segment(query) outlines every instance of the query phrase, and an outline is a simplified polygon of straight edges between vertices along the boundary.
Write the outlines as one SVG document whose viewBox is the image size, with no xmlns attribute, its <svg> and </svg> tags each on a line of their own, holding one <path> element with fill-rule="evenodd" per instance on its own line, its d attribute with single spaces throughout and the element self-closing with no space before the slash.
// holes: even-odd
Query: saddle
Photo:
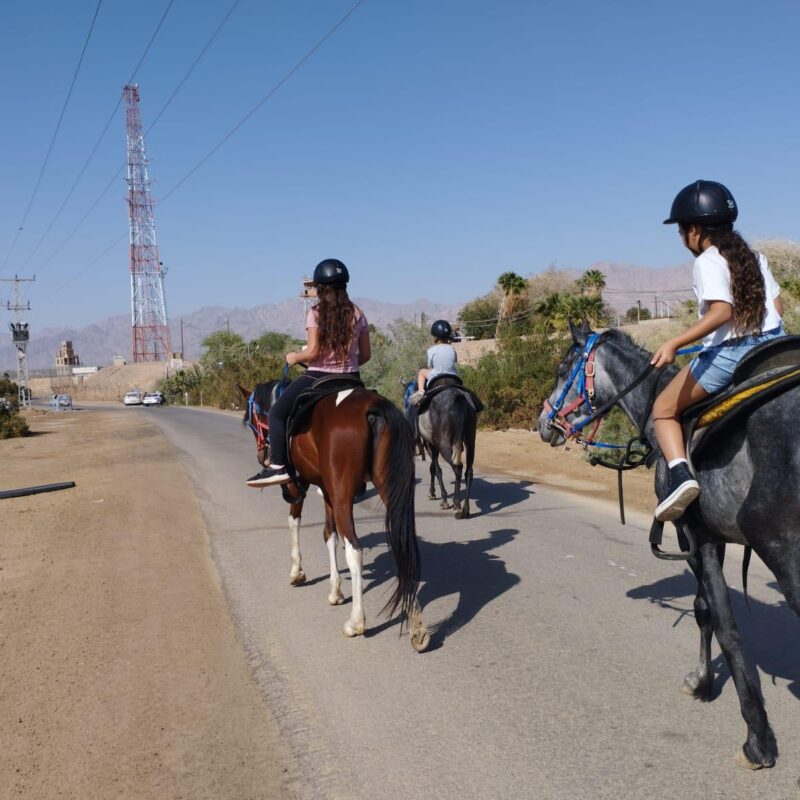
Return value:
<svg viewBox="0 0 800 800">
<path fill-rule="evenodd" d="M 688 425 L 688 437 L 690 458 L 697 458 L 723 430 L 746 414 L 786 391 L 800 384 L 800 336 L 784 336 L 760 344 L 747 353 L 735 369 L 731 385 L 687 409 L 683 416 L 683 422 Z"/>
<path fill-rule="evenodd" d="M 298 395 L 287 420 L 287 446 L 286 451 L 289 457 L 287 469 L 292 478 L 292 483 L 300 498 L 305 497 L 305 490 L 297 478 L 295 469 L 291 461 L 291 439 L 309 422 L 313 409 L 317 402 L 332 394 L 365 387 L 360 379 L 350 375 L 330 375 L 318 379 Z M 297 501 L 298 497 L 294 496 L 286 484 L 281 487 L 283 499 L 290 504 Z"/>
<path fill-rule="evenodd" d="M 344 391 L 353 390 L 359 388 L 365 388 L 363 383 L 360 379 L 350 375 L 330 375 L 318 379 L 310 386 L 299 394 L 296 399 L 287 421 L 287 446 L 291 439 L 309 419 L 316 403 L 329 395 Z M 287 447 L 287 452 L 291 451 Z"/>
<path fill-rule="evenodd" d="M 433 397 L 446 390 L 454 388 L 470 397 L 477 413 L 483 410 L 484 406 L 478 397 L 471 390 L 464 386 L 460 377 L 455 374 L 444 373 L 435 377 L 427 383 L 424 395 L 416 406 L 417 416 L 425 413 Z"/>
</svg>

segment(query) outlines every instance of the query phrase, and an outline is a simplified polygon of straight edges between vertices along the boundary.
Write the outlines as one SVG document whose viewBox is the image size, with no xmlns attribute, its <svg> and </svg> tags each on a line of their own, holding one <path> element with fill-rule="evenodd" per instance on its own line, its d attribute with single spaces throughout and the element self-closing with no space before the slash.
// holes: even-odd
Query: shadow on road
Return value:
<svg viewBox="0 0 800 800">
<path fill-rule="evenodd" d="M 751 666 L 755 666 L 771 677 L 773 684 L 779 678 L 789 682 L 789 691 L 800 700 L 800 621 L 783 599 L 778 586 L 774 582 L 767 585 L 778 593 L 779 600 L 774 604 L 765 603 L 750 596 L 751 613 L 747 610 L 743 593 L 735 589 L 729 589 L 738 628 L 741 634 L 746 658 Z M 683 622 L 691 623 L 691 635 L 699 637 L 691 606 L 696 590 L 696 580 L 688 569 L 681 574 L 662 579 L 654 583 L 638 587 L 627 592 L 627 596 L 635 600 L 645 600 L 678 613 L 673 626 Z M 712 662 L 716 676 L 714 698 L 718 695 L 731 674 L 724 659 L 719 653 Z M 688 671 L 695 668 L 693 663 L 686 665 Z"/>
<path fill-rule="evenodd" d="M 488 532 L 487 538 L 442 543 L 419 541 L 423 568 L 424 583 L 418 595 L 424 613 L 425 607 L 441 597 L 458 594 L 458 603 L 452 614 L 432 630 L 429 651 L 439 648 L 446 639 L 476 617 L 482 608 L 518 583 L 520 578 L 506 569 L 505 562 L 492 552 L 512 541 L 519 530 L 506 528 Z M 364 577 L 370 582 L 365 592 L 371 591 L 382 585 L 392 586 L 396 574 L 393 556 L 385 549 L 370 563 L 364 564 Z M 374 547 L 384 541 L 384 533 L 372 533 L 360 539 L 365 546 Z M 397 624 L 399 620 L 395 618 L 371 628 L 367 635 L 375 635 Z"/>
</svg>

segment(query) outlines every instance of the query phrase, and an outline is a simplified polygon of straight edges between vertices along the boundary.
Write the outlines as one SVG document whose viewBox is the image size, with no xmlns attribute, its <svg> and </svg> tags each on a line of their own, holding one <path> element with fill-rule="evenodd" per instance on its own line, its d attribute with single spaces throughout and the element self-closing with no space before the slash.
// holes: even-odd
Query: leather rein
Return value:
<svg viewBox="0 0 800 800">
<path fill-rule="evenodd" d="M 544 407 L 547 412 L 547 429 L 557 429 L 567 440 L 572 439 L 588 451 L 589 447 L 619 449 L 626 451 L 618 461 L 611 461 L 590 454 L 589 461 L 592 466 L 599 465 L 617 471 L 618 497 L 621 524 L 625 525 L 624 498 L 622 472 L 644 465 L 653 448 L 645 436 L 644 427 L 651 413 L 658 389 L 659 380 L 655 381 L 638 434 L 630 439 L 625 445 L 597 442 L 594 438 L 607 413 L 624 397 L 645 381 L 656 368 L 651 363 L 630 383 L 608 401 L 596 408 L 594 381 L 596 373 L 595 357 L 597 348 L 607 338 L 606 334 L 592 333 L 588 338 L 562 390 L 554 404 L 545 399 Z M 682 530 L 688 542 L 688 550 L 675 553 L 660 550 L 663 532 L 663 522 L 653 519 L 649 539 L 653 555 L 663 560 L 686 560 L 696 553 L 696 543 L 689 529 Z M 584 407 L 588 409 L 589 415 L 584 419 L 573 424 L 566 417 Z M 577 379 L 577 397 L 565 406 L 565 400 Z M 581 431 L 591 425 L 588 437 L 584 437 Z M 701 348 L 688 348 L 677 353 L 684 354 Z"/>
</svg>

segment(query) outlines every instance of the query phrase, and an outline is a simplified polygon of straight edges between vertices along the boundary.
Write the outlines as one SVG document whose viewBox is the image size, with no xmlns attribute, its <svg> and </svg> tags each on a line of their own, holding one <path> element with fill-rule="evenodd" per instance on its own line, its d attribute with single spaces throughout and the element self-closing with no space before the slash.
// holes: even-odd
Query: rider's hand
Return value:
<svg viewBox="0 0 800 800">
<path fill-rule="evenodd" d="M 677 348 L 671 342 L 667 342 L 660 346 L 653 356 L 650 363 L 657 368 L 663 367 L 674 363 L 676 358 L 676 352 Z"/>
</svg>

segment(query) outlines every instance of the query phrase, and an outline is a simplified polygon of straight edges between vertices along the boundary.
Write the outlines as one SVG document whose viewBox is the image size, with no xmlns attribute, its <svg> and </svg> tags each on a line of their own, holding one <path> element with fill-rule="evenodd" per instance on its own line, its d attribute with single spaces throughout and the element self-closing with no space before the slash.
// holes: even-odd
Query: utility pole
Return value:
<svg viewBox="0 0 800 800">
<path fill-rule="evenodd" d="M 28 373 L 26 349 L 29 339 L 29 324 L 22 321 L 21 312 L 30 310 L 30 303 L 23 304 L 21 300 L 20 284 L 26 282 L 35 282 L 35 276 L 29 279 L 25 278 L 19 278 L 15 274 L 14 278 L 0 279 L 5 282 L 14 282 L 14 303 L 6 302 L 5 306 L 7 310 L 15 312 L 16 316 L 16 322 L 10 324 L 13 345 L 15 345 L 17 358 L 17 373 L 18 401 L 21 408 L 31 407 L 30 393 L 28 387 Z"/>
<path fill-rule="evenodd" d="M 637 300 L 637 326 L 640 322 L 641 314 L 641 300 Z"/>
<path fill-rule="evenodd" d="M 181 358 L 183 359 L 185 358 L 184 343 L 184 333 L 183 320 L 181 317 L 180 324 L 180 331 L 181 353 Z"/>
</svg>

